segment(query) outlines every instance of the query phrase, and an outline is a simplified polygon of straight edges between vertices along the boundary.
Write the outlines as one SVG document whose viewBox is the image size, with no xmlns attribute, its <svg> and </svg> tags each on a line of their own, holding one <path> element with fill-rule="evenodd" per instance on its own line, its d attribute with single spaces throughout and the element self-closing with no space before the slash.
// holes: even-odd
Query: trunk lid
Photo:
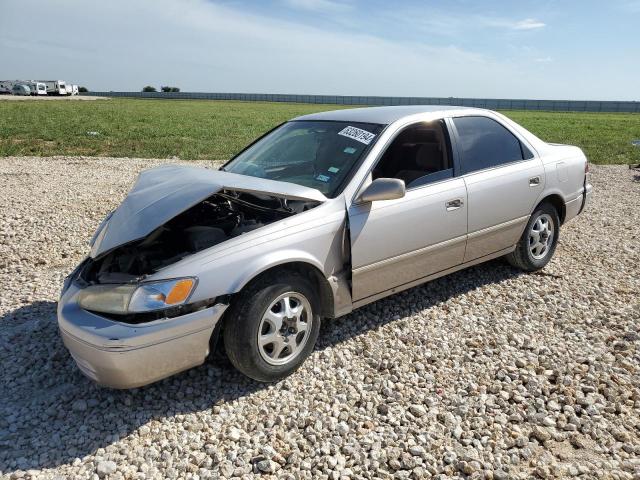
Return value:
<svg viewBox="0 0 640 480">
<path fill-rule="evenodd" d="M 241 192 L 268 195 L 297 200 L 326 201 L 326 197 L 318 190 L 294 184 L 204 168 L 173 165 L 165 165 L 142 172 L 125 199 L 113 212 L 101 231 L 97 235 L 91 251 L 91 257 L 95 258 L 119 246 L 142 238 L 181 213 L 216 193 L 225 189 Z"/>
</svg>

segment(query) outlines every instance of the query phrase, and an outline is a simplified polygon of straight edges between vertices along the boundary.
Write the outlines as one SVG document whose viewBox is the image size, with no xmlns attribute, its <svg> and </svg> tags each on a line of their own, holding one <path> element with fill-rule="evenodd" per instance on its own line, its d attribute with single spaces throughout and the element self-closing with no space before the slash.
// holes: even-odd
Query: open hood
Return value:
<svg viewBox="0 0 640 480">
<path fill-rule="evenodd" d="M 294 184 L 203 168 L 172 165 L 165 165 L 141 172 L 130 192 L 97 234 L 91 252 L 91 257 L 95 258 L 119 246 L 142 238 L 181 213 L 218 192 L 225 189 L 240 192 L 268 195 L 296 200 L 326 201 L 326 197 L 318 190 Z"/>
</svg>

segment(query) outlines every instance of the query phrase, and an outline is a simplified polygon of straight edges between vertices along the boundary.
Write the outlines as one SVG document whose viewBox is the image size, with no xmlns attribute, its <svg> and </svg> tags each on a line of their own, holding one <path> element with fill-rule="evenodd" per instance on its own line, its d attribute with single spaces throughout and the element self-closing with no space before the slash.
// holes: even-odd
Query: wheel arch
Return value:
<svg viewBox="0 0 640 480">
<path fill-rule="evenodd" d="M 319 292 L 320 310 L 321 317 L 334 317 L 334 299 L 333 291 L 328 281 L 320 269 L 312 263 L 304 260 L 291 260 L 275 264 L 255 273 L 252 277 L 246 280 L 236 292 L 228 296 L 229 303 L 233 303 L 234 299 L 240 292 L 256 282 L 267 277 L 288 272 L 295 273 L 302 275 L 310 280 L 315 290 Z M 210 340 L 210 352 L 216 352 L 220 343 L 221 333 L 231 320 L 229 313 L 232 309 L 228 308 L 222 319 L 218 324 Z"/>
<path fill-rule="evenodd" d="M 534 209 L 534 211 L 541 205 L 544 203 L 548 203 L 552 205 L 556 210 L 560 219 L 561 226 L 564 222 L 566 217 L 566 209 L 565 202 L 563 198 L 560 194 L 556 193 L 548 193 L 539 201 Z"/>
<path fill-rule="evenodd" d="M 250 285 L 266 277 L 289 272 L 298 274 L 310 280 L 315 290 L 319 294 L 320 308 L 320 314 L 324 317 L 333 317 L 334 304 L 333 291 L 329 282 L 319 267 L 313 263 L 306 260 L 296 259 L 291 259 L 270 265 L 256 272 L 250 277 L 245 279 L 243 283 L 231 297 L 232 302 L 235 295 L 246 288 Z"/>
</svg>

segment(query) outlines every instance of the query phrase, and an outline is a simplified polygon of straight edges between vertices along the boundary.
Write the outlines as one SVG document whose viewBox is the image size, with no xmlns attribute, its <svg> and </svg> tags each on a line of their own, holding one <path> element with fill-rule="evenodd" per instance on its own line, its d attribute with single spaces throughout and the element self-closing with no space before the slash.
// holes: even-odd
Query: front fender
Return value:
<svg viewBox="0 0 640 480">
<path fill-rule="evenodd" d="M 229 293 L 236 293 L 240 291 L 254 278 L 266 271 L 272 268 L 290 263 L 297 263 L 299 262 L 308 264 L 314 267 L 322 273 L 324 270 L 324 266 L 319 259 L 307 252 L 297 249 L 286 249 L 268 253 L 264 256 L 258 257 L 247 263 L 246 267 L 236 273 L 233 280 L 228 287 Z"/>
<path fill-rule="evenodd" d="M 244 286 L 259 274 L 271 268 L 288 263 L 301 262 L 311 265 L 328 278 L 342 269 L 345 263 L 343 248 L 343 237 L 345 225 L 345 217 L 344 208 L 318 208 L 318 215 L 313 216 L 303 223 L 282 228 L 283 224 L 273 224 L 264 228 L 264 234 L 261 228 L 242 238 L 223 243 L 209 251 L 205 250 L 165 268 L 148 278 L 149 281 L 190 276 L 196 276 L 199 281 L 195 291 L 190 298 L 190 303 L 239 292 Z"/>
</svg>

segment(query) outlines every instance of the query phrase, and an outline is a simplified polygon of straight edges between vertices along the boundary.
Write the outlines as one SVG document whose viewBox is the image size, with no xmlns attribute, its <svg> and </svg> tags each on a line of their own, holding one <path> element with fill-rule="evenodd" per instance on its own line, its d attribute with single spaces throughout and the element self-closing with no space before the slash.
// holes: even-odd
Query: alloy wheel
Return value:
<svg viewBox="0 0 640 480">
<path fill-rule="evenodd" d="M 264 361 L 272 365 L 284 365 L 296 358 L 302 351 L 308 340 L 313 320 L 313 314 L 310 303 L 305 296 L 297 292 L 287 292 L 277 297 L 269 306 L 264 313 L 259 326 L 257 339 L 259 352 Z"/>
<path fill-rule="evenodd" d="M 530 227 L 529 236 L 529 251 L 532 257 L 537 260 L 543 259 L 549 252 L 554 240 L 554 227 L 552 218 L 549 214 L 543 213 L 537 217 Z"/>
</svg>

